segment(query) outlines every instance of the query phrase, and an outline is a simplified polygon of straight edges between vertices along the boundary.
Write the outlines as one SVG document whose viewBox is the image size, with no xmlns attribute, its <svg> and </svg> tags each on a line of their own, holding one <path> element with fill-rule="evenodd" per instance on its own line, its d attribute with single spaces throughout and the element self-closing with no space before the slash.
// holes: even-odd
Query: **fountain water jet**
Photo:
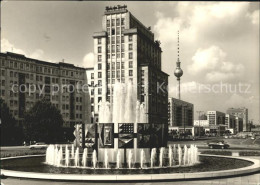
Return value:
<svg viewBox="0 0 260 185">
<path fill-rule="evenodd" d="M 117 169 L 119 169 L 121 165 L 121 155 L 120 150 L 118 150 L 117 155 L 117 163 L 116 161 L 117 165 Z"/>
<path fill-rule="evenodd" d="M 74 161 L 74 166 L 78 167 L 79 165 L 79 148 L 77 147 L 76 149 Z"/>
<path fill-rule="evenodd" d="M 151 168 L 155 167 L 154 166 L 154 165 L 156 154 L 156 148 L 153 148 L 151 152 L 151 162 L 150 160 Z"/>
<path fill-rule="evenodd" d="M 132 165 L 133 161 L 132 163 L 133 154 L 131 150 L 129 150 L 128 155 L 128 168 L 131 169 L 132 167 Z"/>
<path fill-rule="evenodd" d="M 108 154 L 107 148 L 106 150 L 105 148 L 104 157 L 104 166 L 107 170 L 109 167 Z"/>
<path fill-rule="evenodd" d="M 86 167 L 87 165 L 87 161 L 88 149 L 86 148 L 84 148 L 82 158 L 82 163 L 83 167 Z"/>
<path fill-rule="evenodd" d="M 170 168 L 172 166 L 173 156 L 172 151 L 172 147 L 171 146 L 167 147 L 169 148 L 168 151 L 169 164 Z"/>
<path fill-rule="evenodd" d="M 92 154 L 92 163 L 94 170 L 97 166 L 97 157 L 96 150 L 94 150 Z"/>
<path fill-rule="evenodd" d="M 159 166 L 162 167 L 163 167 L 163 163 L 164 151 L 164 147 L 161 147 L 160 150 L 160 158 L 159 163 L 160 161 Z"/>
</svg>

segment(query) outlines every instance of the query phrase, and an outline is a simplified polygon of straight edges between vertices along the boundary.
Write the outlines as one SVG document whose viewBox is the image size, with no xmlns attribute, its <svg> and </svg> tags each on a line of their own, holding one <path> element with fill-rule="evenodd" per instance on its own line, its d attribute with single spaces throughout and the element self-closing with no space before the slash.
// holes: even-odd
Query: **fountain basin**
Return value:
<svg viewBox="0 0 260 185">
<path fill-rule="evenodd" d="M 91 181 L 151 181 L 174 180 L 178 180 L 202 178 L 212 178 L 230 176 L 240 175 L 255 172 L 260 170 L 260 161 L 255 159 L 249 159 L 241 157 L 220 156 L 212 155 L 200 155 L 200 163 L 193 166 L 175 167 L 168 167 L 149 169 L 91 169 L 71 168 L 55 167 L 44 164 L 44 155 L 38 155 L 36 156 L 32 156 L 14 157 L 1 159 L 1 174 L 6 176 L 24 178 L 41 179 L 58 180 Z"/>
</svg>

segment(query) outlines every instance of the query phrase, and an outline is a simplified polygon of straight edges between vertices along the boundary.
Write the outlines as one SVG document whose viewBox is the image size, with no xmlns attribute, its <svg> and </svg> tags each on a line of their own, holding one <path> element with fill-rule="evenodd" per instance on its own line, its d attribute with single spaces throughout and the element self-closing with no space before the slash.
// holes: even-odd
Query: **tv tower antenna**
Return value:
<svg viewBox="0 0 260 185">
<path fill-rule="evenodd" d="M 174 72 L 174 74 L 177 78 L 178 84 L 178 88 L 177 92 L 178 96 L 178 99 L 181 99 L 180 90 L 180 78 L 183 74 L 183 71 L 180 66 L 181 62 L 180 61 L 180 50 L 179 35 L 179 31 L 178 29 L 178 34 L 177 49 L 177 57 L 176 68 Z"/>
</svg>

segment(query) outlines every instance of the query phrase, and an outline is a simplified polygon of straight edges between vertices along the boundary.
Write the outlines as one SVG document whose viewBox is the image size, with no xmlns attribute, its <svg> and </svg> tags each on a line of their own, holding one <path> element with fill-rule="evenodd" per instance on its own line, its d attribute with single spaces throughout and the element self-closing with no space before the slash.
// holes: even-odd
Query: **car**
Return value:
<svg viewBox="0 0 260 185">
<path fill-rule="evenodd" d="M 229 148 L 229 144 L 226 143 L 222 140 L 213 140 L 211 141 L 210 141 L 207 143 L 209 147 L 209 148 L 214 149 L 215 148 L 219 148 L 224 149 Z"/>
<path fill-rule="evenodd" d="M 37 143 L 36 143 L 32 145 L 29 146 L 30 149 L 46 149 L 47 147 L 47 145 L 43 142 L 39 142 Z"/>
</svg>

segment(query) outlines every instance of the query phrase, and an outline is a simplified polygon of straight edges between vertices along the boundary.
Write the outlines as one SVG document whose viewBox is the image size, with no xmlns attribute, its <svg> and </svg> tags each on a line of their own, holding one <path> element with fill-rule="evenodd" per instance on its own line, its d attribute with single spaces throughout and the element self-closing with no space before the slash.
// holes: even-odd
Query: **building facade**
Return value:
<svg viewBox="0 0 260 185">
<path fill-rule="evenodd" d="M 232 115 L 237 116 L 243 119 L 243 131 L 250 131 L 250 127 L 248 123 L 248 109 L 243 107 L 244 108 L 230 108 L 226 111 L 228 115 L 229 114 Z"/>
<path fill-rule="evenodd" d="M 160 46 L 160 42 L 154 40 L 154 35 L 151 31 L 151 29 L 146 27 L 126 9 L 126 6 L 114 8 L 107 7 L 102 19 L 102 31 L 94 33 L 94 68 L 87 71 L 92 86 L 90 89 L 91 93 L 92 113 L 92 118 L 93 122 L 98 122 L 99 101 L 105 102 L 103 101 L 113 102 L 112 96 L 113 92 L 113 87 L 116 81 L 123 83 L 133 83 L 136 93 L 134 97 L 142 103 L 144 102 L 147 107 L 147 121 L 155 123 L 167 123 L 167 103 L 168 93 L 166 90 L 168 83 L 168 75 L 161 70 L 161 55 L 162 51 Z"/>
<path fill-rule="evenodd" d="M 219 135 L 223 134 L 225 131 L 226 130 L 225 119 L 226 114 L 222 112 L 218 111 L 207 111 L 207 119 L 209 123 L 209 128 L 206 130 L 209 131 L 211 133 L 215 133 Z"/>
<path fill-rule="evenodd" d="M 169 127 L 182 127 L 187 126 L 191 127 L 193 126 L 194 114 L 194 108 L 193 104 L 184 101 L 179 99 L 173 98 L 168 98 L 168 123 Z"/>
<path fill-rule="evenodd" d="M 0 54 L 0 94 L 10 108 L 10 111 L 19 123 L 23 125 L 24 113 L 34 106 L 37 101 L 44 99 L 51 102 L 53 104 L 60 110 L 64 121 L 64 128 L 72 128 L 76 124 L 91 122 L 88 113 L 90 111 L 87 105 L 89 102 L 89 97 L 88 93 L 83 93 L 80 89 L 83 84 L 87 84 L 86 71 L 84 68 L 73 66 L 75 65 L 62 62 L 58 63 L 54 63 L 28 58 L 23 55 L 8 52 Z"/>
</svg>

